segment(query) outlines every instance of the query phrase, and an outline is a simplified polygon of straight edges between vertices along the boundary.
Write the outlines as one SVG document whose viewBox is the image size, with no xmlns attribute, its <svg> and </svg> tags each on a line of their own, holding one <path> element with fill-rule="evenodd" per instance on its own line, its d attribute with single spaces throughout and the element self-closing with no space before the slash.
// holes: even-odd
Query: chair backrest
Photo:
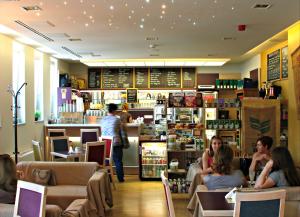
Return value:
<svg viewBox="0 0 300 217">
<path fill-rule="evenodd" d="M 97 162 L 99 165 L 104 167 L 105 165 L 105 157 L 106 151 L 105 153 L 106 147 L 105 146 L 105 142 L 101 142 L 100 141 L 96 142 L 87 142 L 86 145 L 85 161 L 88 162 Z"/>
<path fill-rule="evenodd" d="M 46 195 L 46 187 L 41 185 L 36 184 L 19 180 L 17 186 L 17 190 L 15 202 L 14 212 L 13 217 L 21 216 L 22 217 L 45 217 Z"/>
<path fill-rule="evenodd" d="M 106 159 L 107 159 L 111 160 L 112 158 L 113 141 L 113 137 L 111 136 L 102 136 L 101 139 L 101 141 L 105 141 L 106 149 Z"/>
<path fill-rule="evenodd" d="M 64 129 L 48 129 L 48 137 L 57 137 L 66 136 L 66 130 Z"/>
<path fill-rule="evenodd" d="M 52 152 L 56 152 L 69 151 L 69 141 L 68 137 L 64 136 L 65 137 L 55 137 L 51 138 L 51 150 Z"/>
<path fill-rule="evenodd" d="M 169 183 L 168 180 L 165 175 L 165 171 L 162 171 L 161 174 L 161 178 L 162 180 L 165 193 L 166 199 L 168 210 L 168 216 L 171 217 L 175 217 L 175 212 L 172 199 L 171 192 L 169 187 Z"/>
<path fill-rule="evenodd" d="M 34 157 L 35 161 L 42 161 L 42 153 L 40 143 L 36 141 L 32 140 L 32 142 Z"/>
<path fill-rule="evenodd" d="M 259 217 L 284 217 L 284 212 L 286 191 L 282 189 L 280 190 L 271 191 L 255 192 L 237 192 L 236 197 L 236 201 L 234 211 L 234 217 L 250 217 L 254 216 Z"/>
<path fill-rule="evenodd" d="M 81 144 L 84 144 L 88 142 L 94 142 L 99 141 L 99 129 L 80 129 L 81 140 Z"/>
</svg>

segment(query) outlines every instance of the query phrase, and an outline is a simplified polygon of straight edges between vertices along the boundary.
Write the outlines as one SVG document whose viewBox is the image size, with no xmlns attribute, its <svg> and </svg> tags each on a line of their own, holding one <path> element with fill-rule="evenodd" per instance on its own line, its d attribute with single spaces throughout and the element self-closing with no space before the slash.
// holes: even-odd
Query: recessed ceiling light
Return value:
<svg viewBox="0 0 300 217">
<path fill-rule="evenodd" d="M 166 5 L 164 4 L 160 7 L 163 9 L 167 8 L 166 7 Z"/>
<path fill-rule="evenodd" d="M 114 6 L 112 5 L 108 8 L 110 8 L 110 10 L 114 10 Z"/>
</svg>

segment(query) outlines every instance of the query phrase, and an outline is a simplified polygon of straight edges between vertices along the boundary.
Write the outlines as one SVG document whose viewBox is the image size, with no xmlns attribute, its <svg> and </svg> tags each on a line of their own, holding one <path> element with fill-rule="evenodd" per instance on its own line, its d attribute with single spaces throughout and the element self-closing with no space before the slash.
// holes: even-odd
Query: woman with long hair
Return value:
<svg viewBox="0 0 300 217">
<path fill-rule="evenodd" d="M 0 155 L 0 203 L 14 203 L 15 201 L 15 195 L 17 186 L 16 169 L 15 163 L 12 159 L 8 154 L 2 154 L 4 155 Z"/>
<path fill-rule="evenodd" d="M 271 154 L 271 158 L 266 165 L 257 180 L 255 186 L 255 188 L 266 188 L 288 186 L 300 186 L 300 178 L 298 173 L 294 164 L 294 162 L 288 149 L 284 147 L 277 147 L 275 148 L 274 148 Z"/>
<path fill-rule="evenodd" d="M 201 174 L 205 175 L 206 174 L 212 173 L 213 171 L 212 167 L 213 159 L 215 152 L 221 147 L 223 143 L 221 138 L 216 136 L 213 136 L 211 140 L 211 142 L 209 147 L 210 148 L 205 150 L 202 156 L 202 169 Z"/>
<path fill-rule="evenodd" d="M 212 164 L 213 173 L 206 175 L 203 179 L 204 183 L 209 190 L 241 186 L 246 184 L 246 181 L 244 177 L 242 172 L 239 170 L 232 171 L 233 151 L 230 147 L 226 145 L 222 145 L 216 152 L 213 159 L 213 166 Z"/>
</svg>

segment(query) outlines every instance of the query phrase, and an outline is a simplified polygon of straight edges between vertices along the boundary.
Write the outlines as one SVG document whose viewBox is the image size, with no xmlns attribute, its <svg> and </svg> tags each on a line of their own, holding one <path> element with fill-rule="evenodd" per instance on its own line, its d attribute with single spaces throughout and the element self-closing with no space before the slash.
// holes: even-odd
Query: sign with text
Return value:
<svg viewBox="0 0 300 217">
<path fill-rule="evenodd" d="M 123 88 L 129 88 L 133 87 L 133 69 L 131 68 L 111 68 L 109 69 L 105 69 L 103 70 L 102 79 L 102 88 L 106 89 Z"/>
<path fill-rule="evenodd" d="M 99 68 L 89 68 L 88 71 L 88 88 L 100 88 L 101 82 L 101 69 Z"/>
<path fill-rule="evenodd" d="M 196 82 L 195 83 L 196 79 L 196 72 L 195 68 L 183 68 L 182 71 L 182 88 L 195 88 Z"/>
<path fill-rule="evenodd" d="M 150 75 L 150 88 L 180 88 L 181 86 L 181 73 L 180 68 L 151 68 Z"/>
<path fill-rule="evenodd" d="M 280 79 L 280 49 L 277 50 L 267 55 L 267 81 L 276 80 Z"/>
<path fill-rule="evenodd" d="M 148 84 L 149 80 L 148 76 L 149 72 L 148 74 L 148 68 L 136 68 L 135 71 L 135 87 L 138 88 L 148 88 Z"/>
<path fill-rule="evenodd" d="M 138 89 L 136 88 L 131 88 L 127 89 L 127 103 L 136 103 L 138 102 L 137 97 Z"/>
</svg>

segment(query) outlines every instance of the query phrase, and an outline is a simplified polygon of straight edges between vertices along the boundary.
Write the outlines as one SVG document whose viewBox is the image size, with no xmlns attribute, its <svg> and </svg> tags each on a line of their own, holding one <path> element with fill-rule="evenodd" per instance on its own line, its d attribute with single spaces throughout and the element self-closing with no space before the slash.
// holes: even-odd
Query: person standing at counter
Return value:
<svg viewBox="0 0 300 217">
<path fill-rule="evenodd" d="M 128 104 L 126 103 L 124 103 L 122 107 L 122 112 L 120 114 L 120 118 L 122 123 L 126 124 L 127 123 L 131 123 L 132 121 L 132 116 L 128 111 L 129 107 L 128 109 Z"/>
<path fill-rule="evenodd" d="M 124 178 L 123 163 L 122 161 L 123 157 L 123 150 L 124 146 L 125 148 L 129 146 L 128 140 L 127 133 L 125 128 L 118 117 L 116 115 L 117 105 L 112 103 L 108 105 L 108 112 L 107 116 L 103 117 L 100 124 L 101 126 L 101 132 L 102 136 L 112 136 L 113 138 L 113 158 L 116 168 L 117 177 L 119 182 L 124 182 Z"/>
</svg>

